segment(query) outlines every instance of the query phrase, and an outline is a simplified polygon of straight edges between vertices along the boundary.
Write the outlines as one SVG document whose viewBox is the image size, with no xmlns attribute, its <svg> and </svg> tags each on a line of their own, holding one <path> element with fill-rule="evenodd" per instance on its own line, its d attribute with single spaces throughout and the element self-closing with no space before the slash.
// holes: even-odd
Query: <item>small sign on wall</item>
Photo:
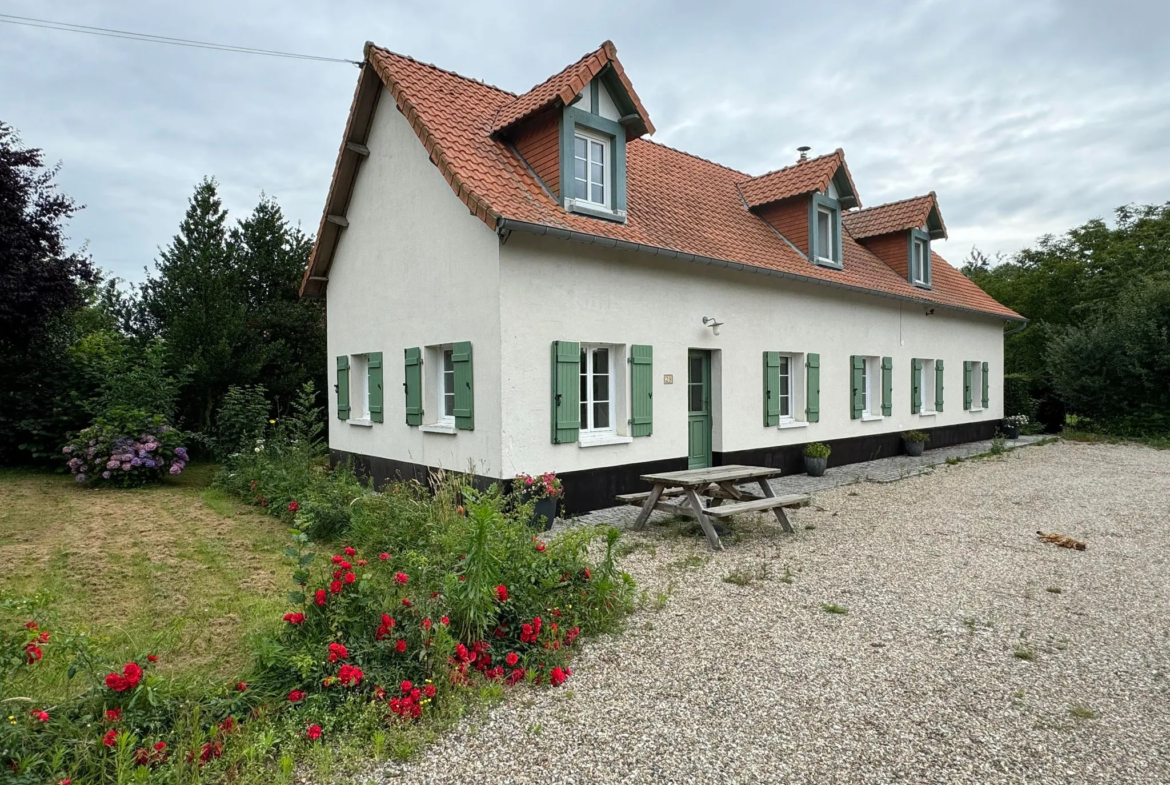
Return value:
<svg viewBox="0 0 1170 785">
<path fill-rule="evenodd" d="M 663 383 L 667 385 L 673 384 L 673 374 L 664 374 L 663 379 Z"/>
</svg>

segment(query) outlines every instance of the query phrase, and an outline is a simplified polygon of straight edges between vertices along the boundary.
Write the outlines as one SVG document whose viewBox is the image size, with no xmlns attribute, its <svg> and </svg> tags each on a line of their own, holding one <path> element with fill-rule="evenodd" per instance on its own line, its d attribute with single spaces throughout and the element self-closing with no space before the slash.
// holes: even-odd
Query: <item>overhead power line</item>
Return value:
<svg viewBox="0 0 1170 785">
<path fill-rule="evenodd" d="M 0 14 L 1 23 L 139 41 L 221 51 L 324 62 L 347 63 L 360 66 L 360 61 L 345 59 L 271 50 L 164 36 L 76 24 L 5 14 Z"/>
</svg>

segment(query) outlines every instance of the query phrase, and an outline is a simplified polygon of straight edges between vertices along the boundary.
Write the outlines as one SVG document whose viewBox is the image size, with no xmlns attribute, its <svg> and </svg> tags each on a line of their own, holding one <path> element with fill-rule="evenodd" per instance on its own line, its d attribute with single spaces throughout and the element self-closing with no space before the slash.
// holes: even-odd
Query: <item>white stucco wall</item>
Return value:
<svg viewBox="0 0 1170 785">
<path fill-rule="evenodd" d="M 331 448 L 431 466 L 465 471 L 470 463 L 481 473 L 498 477 L 500 469 L 500 366 L 499 247 L 497 236 L 457 199 L 386 90 L 382 90 L 367 145 L 371 154 L 360 166 L 347 215 L 349 226 L 343 229 L 330 272 L 327 293 L 329 372 L 329 439 Z M 430 433 L 405 425 L 404 349 L 459 342 L 472 341 L 476 429 L 451 435 Z M 384 357 L 384 422 L 362 427 L 336 418 L 336 356 L 381 351 Z M 433 421 L 439 411 L 431 373 L 424 373 L 424 421 Z"/>
<path fill-rule="evenodd" d="M 837 289 L 517 233 L 500 250 L 500 291 L 503 431 L 501 460 L 504 477 L 520 471 L 569 471 L 686 456 L 687 452 L 686 362 L 688 348 L 713 349 L 713 450 L 723 452 L 953 425 L 1002 418 L 1002 321 L 939 308 L 929 317 L 924 306 Z M 550 443 L 550 345 L 553 340 L 652 345 L 654 353 L 654 434 L 628 443 L 584 448 L 577 444 Z M 764 350 L 821 354 L 820 422 L 786 429 L 763 426 L 762 355 Z M 893 413 L 882 420 L 850 420 L 850 355 L 893 357 Z M 945 411 L 932 417 L 910 414 L 911 359 L 917 357 L 945 360 Z M 987 411 L 963 410 L 963 361 L 988 361 L 991 394 Z M 716 337 L 700 320 L 709 315 L 725 323 Z M 618 395 L 630 395 L 624 377 Z M 663 384 L 664 374 L 673 374 L 674 384 Z M 982 391 L 973 391 L 976 406 Z"/>
</svg>

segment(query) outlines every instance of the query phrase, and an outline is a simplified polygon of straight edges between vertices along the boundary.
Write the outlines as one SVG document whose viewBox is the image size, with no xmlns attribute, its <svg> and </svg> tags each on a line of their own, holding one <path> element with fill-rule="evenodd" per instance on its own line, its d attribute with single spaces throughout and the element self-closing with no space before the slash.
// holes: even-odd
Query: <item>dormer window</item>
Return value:
<svg viewBox="0 0 1170 785">
<path fill-rule="evenodd" d="M 927 288 L 931 288 L 930 249 L 930 235 L 925 231 L 917 229 L 912 229 L 909 234 L 908 270 L 910 282 L 916 286 Z"/>
<path fill-rule="evenodd" d="M 838 268 L 842 267 L 841 214 L 840 203 L 834 198 L 814 192 L 811 200 L 810 229 L 810 259 L 820 265 Z"/>
<path fill-rule="evenodd" d="M 611 204 L 610 191 L 611 184 L 608 169 L 610 159 L 611 139 L 602 136 L 584 133 L 579 128 L 574 135 L 574 199 L 609 209 Z"/>
</svg>

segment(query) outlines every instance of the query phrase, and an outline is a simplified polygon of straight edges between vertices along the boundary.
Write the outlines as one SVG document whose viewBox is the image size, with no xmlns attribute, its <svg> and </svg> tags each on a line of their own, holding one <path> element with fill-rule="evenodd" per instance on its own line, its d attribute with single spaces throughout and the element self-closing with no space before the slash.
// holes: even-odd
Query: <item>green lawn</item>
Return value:
<svg viewBox="0 0 1170 785">
<path fill-rule="evenodd" d="M 18 470 L 0 470 L 0 600 L 46 591 L 51 595 L 58 627 L 87 630 L 102 653 L 114 658 L 155 651 L 160 657 L 159 668 L 168 673 L 229 678 L 240 671 L 244 639 L 249 633 L 278 625 L 286 603 L 287 575 L 280 553 L 287 541 L 287 532 L 274 518 L 258 514 L 209 486 L 217 466 L 193 465 L 182 475 L 159 486 L 134 490 L 93 490 L 78 486 L 69 476 Z M 0 624 L 9 629 L 26 621 L 0 606 Z"/>
</svg>

